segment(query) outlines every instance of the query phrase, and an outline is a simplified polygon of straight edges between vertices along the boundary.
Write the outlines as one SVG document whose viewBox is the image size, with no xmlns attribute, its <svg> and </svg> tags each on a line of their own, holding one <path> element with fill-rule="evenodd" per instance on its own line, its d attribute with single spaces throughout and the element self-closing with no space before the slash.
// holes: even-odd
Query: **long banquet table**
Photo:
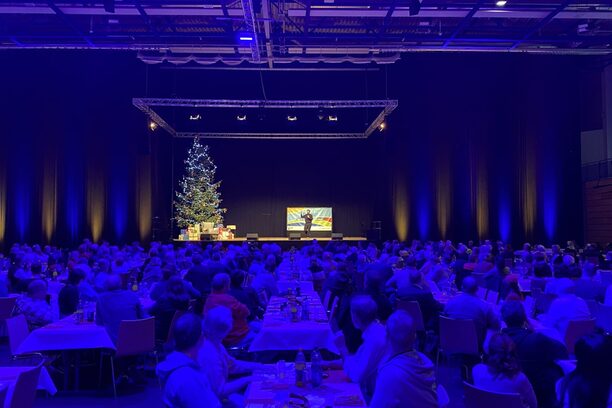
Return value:
<svg viewBox="0 0 612 408">
<path fill-rule="evenodd" d="M 318 296 L 314 294 L 307 297 L 310 318 L 306 321 L 291 322 L 281 310 L 281 305 L 287 301 L 286 297 L 275 296 L 271 298 L 265 313 L 261 329 L 250 346 L 250 352 L 277 350 L 311 350 L 316 348 L 326 349 L 332 352 L 339 353 L 334 343 L 334 336 L 329 323 L 326 312 Z"/>
<path fill-rule="evenodd" d="M 281 378 L 274 366 L 268 366 L 254 373 L 255 380 L 250 383 L 245 396 L 245 408 L 274 408 L 280 406 L 288 406 L 289 401 L 294 401 L 299 404 L 303 404 L 304 400 L 308 401 L 308 406 L 312 408 L 335 407 L 365 407 L 366 404 L 358 384 L 351 383 L 347 376 L 340 370 L 327 371 L 321 385 L 315 388 L 309 383 L 304 387 L 296 387 L 295 382 L 294 366 L 292 362 L 286 366 L 285 375 Z"/>
</svg>

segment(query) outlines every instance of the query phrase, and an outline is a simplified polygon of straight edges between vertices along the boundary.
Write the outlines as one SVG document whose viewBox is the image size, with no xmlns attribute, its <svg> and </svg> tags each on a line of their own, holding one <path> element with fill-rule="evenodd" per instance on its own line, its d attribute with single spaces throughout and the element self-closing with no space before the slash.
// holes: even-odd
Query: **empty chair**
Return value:
<svg viewBox="0 0 612 408">
<path fill-rule="evenodd" d="M 484 390 L 476 387 L 464 381 L 464 404 L 466 408 L 522 408 L 524 407 L 519 394 L 509 393 L 497 393 Z"/>
<path fill-rule="evenodd" d="M 601 329 L 608 334 L 612 334 L 612 306 L 599 303 L 598 305 L 596 317 L 596 326 Z"/>
<path fill-rule="evenodd" d="M 39 378 L 42 364 L 38 365 L 20 373 L 16 381 L 14 389 L 9 404 L 3 405 L 11 408 L 30 408 L 34 406 Z"/>
<path fill-rule="evenodd" d="M 110 354 L 112 380 L 113 386 L 113 392 L 116 399 L 117 395 L 116 390 L 116 380 L 114 366 L 114 359 L 122 357 L 145 355 L 150 353 L 154 353 L 157 361 L 157 355 L 155 352 L 155 317 L 136 320 L 124 320 L 120 322 L 117 340 L 117 346 L 114 355 Z M 102 370 L 102 359 L 100 365 L 100 377 Z"/>
<path fill-rule="evenodd" d="M 425 329 L 423 317 L 418 301 L 397 300 L 397 309 L 406 311 L 412 319 L 414 324 L 417 331 L 424 331 Z"/>
<path fill-rule="evenodd" d="M 29 328 L 26 319 L 24 315 L 19 315 L 12 318 L 6 320 L 6 324 L 9 340 L 9 348 L 12 356 L 18 355 L 17 351 L 22 342 L 28 337 L 29 333 Z"/>
<path fill-rule="evenodd" d="M 497 304 L 499 297 L 499 292 L 491 290 L 488 290 L 485 300 L 490 303 L 495 304 Z"/>
<path fill-rule="evenodd" d="M 574 347 L 577 340 L 586 335 L 592 333 L 595 329 L 595 319 L 587 319 L 583 320 L 570 320 L 568 324 L 565 336 L 565 343 L 569 354 L 574 354 Z"/>
<path fill-rule="evenodd" d="M 449 318 L 441 315 L 439 319 L 440 335 L 440 342 L 436 359 L 436 369 L 439 365 L 440 354 L 444 354 L 448 356 L 457 354 L 466 355 L 480 356 L 478 337 L 475 324 L 472 320 L 462 320 Z M 465 367 L 467 373 L 467 367 Z"/>
</svg>

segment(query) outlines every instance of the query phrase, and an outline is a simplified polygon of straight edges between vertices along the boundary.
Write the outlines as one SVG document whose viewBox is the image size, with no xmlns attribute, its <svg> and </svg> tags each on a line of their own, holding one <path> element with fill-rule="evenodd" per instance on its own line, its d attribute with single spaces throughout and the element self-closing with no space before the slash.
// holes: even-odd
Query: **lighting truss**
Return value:
<svg viewBox="0 0 612 408">
<path fill-rule="evenodd" d="M 398 100 L 246 100 L 224 99 L 187 99 L 165 98 L 133 98 L 133 105 L 147 115 L 151 121 L 156 123 L 174 137 L 189 138 L 199 137 L 204 138 L 269 139 L 366 139 L 384 122 L 385 118 L 393 112 L 398 105 Z M 164 120 L 162 116 L 155 111 L 155 107 L 214 108 L 231 108 L 286 109 L 361 109 L 366 108 L 381 109 L 381 111 L 369 125 L 364 132 L 335 132 L 329 133 L 305 132 L 275 132 L 269 133 L 237 132 L 185 132 L 174 128 Z"/>
</svg>

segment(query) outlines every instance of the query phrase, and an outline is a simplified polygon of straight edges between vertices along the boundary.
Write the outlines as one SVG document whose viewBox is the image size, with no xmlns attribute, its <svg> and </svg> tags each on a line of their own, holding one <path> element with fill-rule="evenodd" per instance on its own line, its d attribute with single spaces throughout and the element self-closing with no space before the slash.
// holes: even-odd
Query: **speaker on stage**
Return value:
<svg viewBox="0 0 612 408">
<path fill-rule="evenodd" d="M 341 233 L 332 233 L 331 235 L 331 239 L 334 240 L 343 240 L 343 234 Z"/>
<path fill-rule="evenodd" d="M 258 241 L 258 233 L 247 233 L 246 236 L 247 241 Z"/>
<path fill-rule="evenodd" d="M 301 233 L 299 232 L 289 232 L 289 240 L 300 240 L 301 238 Z"/>
</svg>

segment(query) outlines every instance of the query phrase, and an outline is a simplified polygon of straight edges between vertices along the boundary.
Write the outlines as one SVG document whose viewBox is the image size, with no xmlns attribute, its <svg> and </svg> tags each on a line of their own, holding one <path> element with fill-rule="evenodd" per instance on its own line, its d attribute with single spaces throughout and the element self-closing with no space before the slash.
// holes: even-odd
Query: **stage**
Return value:
<svg viewBox="0 0 612 408">
<path fill-rule="evenodd" d="M 296 246 L 301 247 L 308 244 L 311 244 L 313 240 L 326 243 L 332 241 L 332 237 L 312 237 L 297 239 L 290 239 L 287 237 L 260 237 L 256 240 L 249 240 L 245 237 L 236 237 L 233 239 L 209 240 L 185 240 L 173 239 L 174 244 L 180 243 L 191 244 L 207 244 L 220 243 L 229 245 L 234 244 L 242 244 L 243 242 L 260 243 L 275 243 L 281 246 L 284 250 L 289 248 L 292 246 Z M 367 238 L 363 237 L 346 237 L 346 236 L 341 239 L 336 239 L 335 241 L 340 242 L 344 241 L 345 242 L 355 243 L 360 242 L 367 242 Z"/>
</svg>

